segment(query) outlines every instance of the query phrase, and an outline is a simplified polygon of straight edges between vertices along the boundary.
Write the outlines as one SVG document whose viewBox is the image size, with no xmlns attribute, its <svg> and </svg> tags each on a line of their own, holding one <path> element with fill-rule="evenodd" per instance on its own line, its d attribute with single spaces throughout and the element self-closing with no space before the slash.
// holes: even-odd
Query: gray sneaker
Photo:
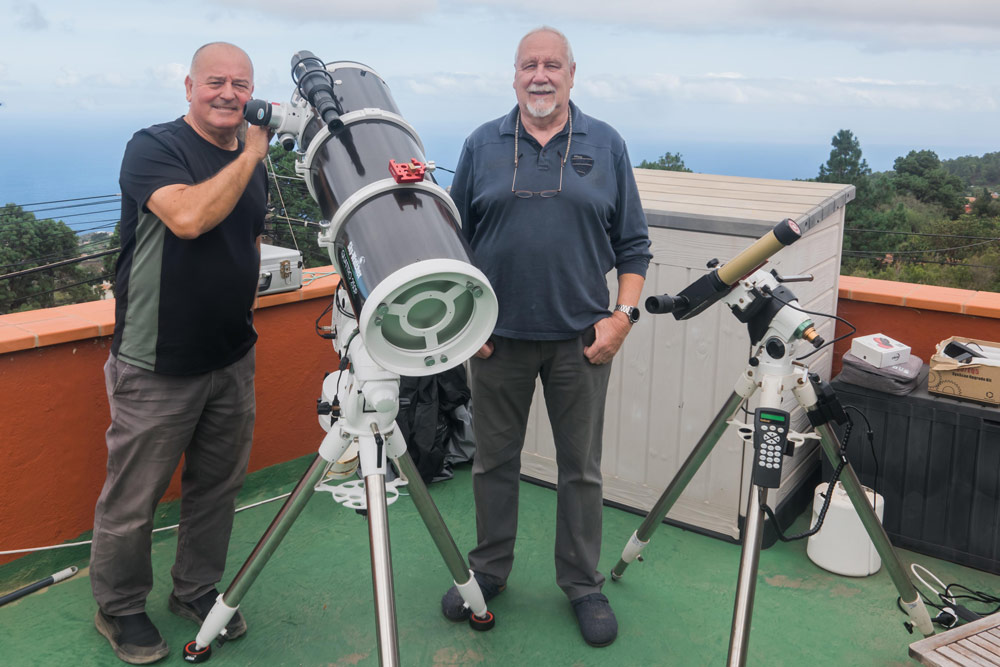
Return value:
<svg viewBox="0 0 1000 667">
<path fill-rule="evenodd" d="M 456 622 L 468 619 L 471 612 L 458 590 L 457 586 L 452 586 L 441 599 L 441 606 L 443 615 L 450 620 Z M 497 579 L 489 575 L 474 572 L 474 577 L 477 582 L 484 597 L 484 601 L 488 602 L 505 590 L 506 586 Z"/>
<path fill-rule="evenodd" d="M 156 662 L 167 656 L 169 652 L 168 646 L 151 620 L 145 612 L 118 616 L 105 615 L 99 608 L 94 619 L 96 629 L 100 634 L 107 638 L 118 658 L 129 664 L 148 664 Z"/>
</svg>

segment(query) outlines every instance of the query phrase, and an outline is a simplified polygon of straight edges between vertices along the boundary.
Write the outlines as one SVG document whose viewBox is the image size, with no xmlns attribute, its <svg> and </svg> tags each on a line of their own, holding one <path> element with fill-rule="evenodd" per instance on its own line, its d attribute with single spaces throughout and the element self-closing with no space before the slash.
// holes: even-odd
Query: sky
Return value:
<svg viewBox="0 0 1000 667">
<path fill-rule="evenodd" d="M 694 171 L 777 178 L 813 178 L 829 154 L 831 137 L 841 128 L 853 130 L 874 170 L 891 170 L 893 159 L 913 149 L 933 149 L 943 158 L 1000 151 L 1000 2 L 993 0 L 845 0 L 817 2 L 802 0 L 465 0 L 130 0 L 126 1 L 0 0 L 0 157 L 0 202 L 117 193 L 117 171 L 124 145 L 135 129 L 178 117 L 186 111 L 183 82 L 193 50 L 206 42 L 224 39 L 247 50 L 257 68 L 255 97 L 286 102 L 293 91 L 288 67 L 293 53 L 307 48 L 326 61 L 355 60 L 366 64 L 386 79 L 401 113 L 422 136 L 430 160 L 453 167 L 463 140 L 477 125 L 508 112 L 515 102 L 512 86 L 514 50 L 522 34 L 544 23 L 561 29 L 571 42 L 578 67 L 572 97 L 584 112 L 611 123 L 626 139 L 633 163 L 678 151 Z"/>
</svg>

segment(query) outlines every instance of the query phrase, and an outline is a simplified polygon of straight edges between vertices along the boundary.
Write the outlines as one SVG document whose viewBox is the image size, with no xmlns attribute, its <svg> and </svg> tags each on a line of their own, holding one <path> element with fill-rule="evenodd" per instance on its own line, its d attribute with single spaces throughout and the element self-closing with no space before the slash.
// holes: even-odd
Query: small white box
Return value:
<svg viewBox="0 0 1000 667">
<path fill-rule="evenodd" d="M 262 243 L 260 253 L 261 257 L 258 290 L 258 294 L 262 295 L 299 289 L 302 283 L 302 272 L 303 264 L 301 252 L 293 249 L 285 248 Z"/>
<path fill-rule="evenodd" d="M 909 358 L 911 349 L 910 347 L 883 334 L 879 333 L 853 339 L 850 352 L 870 364 L 879 368 L 905 363 Z"/>
</svg>

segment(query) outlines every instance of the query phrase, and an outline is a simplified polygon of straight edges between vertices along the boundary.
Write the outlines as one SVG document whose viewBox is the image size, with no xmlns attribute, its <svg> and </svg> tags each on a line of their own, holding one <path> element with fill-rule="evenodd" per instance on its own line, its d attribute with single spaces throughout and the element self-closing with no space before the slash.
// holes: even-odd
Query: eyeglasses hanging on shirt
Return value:
<svg viewBox="0 0 1000 667">
<path fill-rule="evenodd" d="M 567 146 L 560 162 L 560 173 L 558 189 L 554 190 L 533 191 L 516 189 L 516 181 L 519 156 L 518 151 L 518 145 L 520 114 L 520 111 L 517 116 L 515 128 L 514 157 L 514 174 L 512 182 L 512 192 L 516 197 L 528 199 L 535 195 L 544 198 L 549 198 L 554 197 L 561 192 L 564 166 L 568 157 L 571 144 L 572 132 L 572 113 L 569 113 Z"/>
</svg>

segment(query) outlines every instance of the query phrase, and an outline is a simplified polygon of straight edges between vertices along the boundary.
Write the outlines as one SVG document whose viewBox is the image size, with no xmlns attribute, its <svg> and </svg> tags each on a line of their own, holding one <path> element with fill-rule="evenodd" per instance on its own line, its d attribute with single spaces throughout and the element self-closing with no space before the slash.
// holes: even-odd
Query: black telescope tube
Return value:
<svg viewBox="0 0 1000 667">
<path fill-rule="evenodd" d="M 343 127 L 343 122 L 339 119 L 343 109 L 334 96 L 332 75 L 325 69 L 325 64 L 310 51 L 304 50 L 296 53 L 291 59 L 292 77 L 297 86 L 300 93 L 316 110 L 331 132 Z"/>
</svg>

